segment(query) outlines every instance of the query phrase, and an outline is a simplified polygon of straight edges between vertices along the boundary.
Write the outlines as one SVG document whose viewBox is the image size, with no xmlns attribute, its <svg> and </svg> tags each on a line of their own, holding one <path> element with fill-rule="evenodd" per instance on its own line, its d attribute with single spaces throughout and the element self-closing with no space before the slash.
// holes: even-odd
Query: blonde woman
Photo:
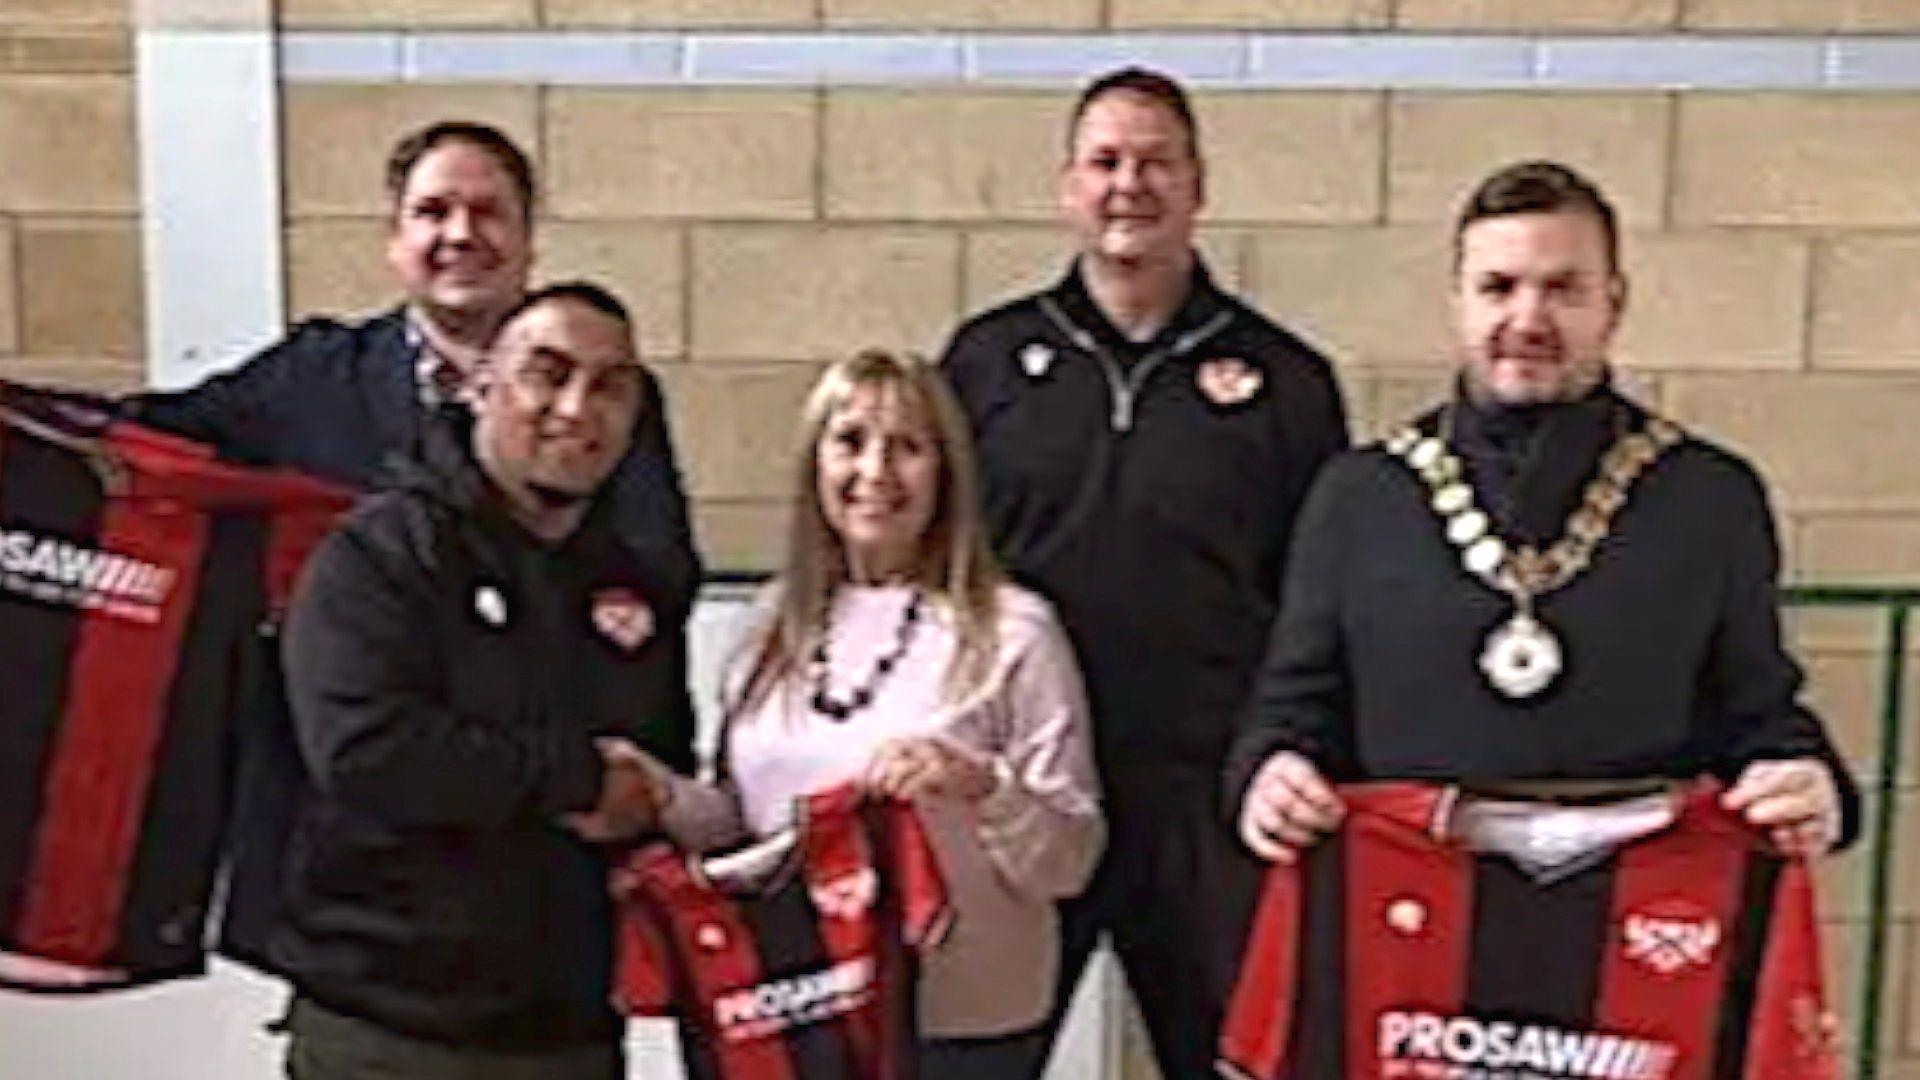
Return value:
<svg viewBox="0 0 1920 1080">
<path fill-rule="evenodd" d="M 1043 1047 L 1034 1033 L 1053 1005 L 1056 947 L 1055 902 L 1084 888 L 1104 843 L 1081 676 L 1066 638 L 1047 603 L 1005 580 L 987 551 L 977 507 L 974 465 L 964 420 L 939 374 L 919 360 L 870 350 L 827 369 L 805 406 L 791 531 L 783 567 L 761 598 L 754 626 L 728 680 L 720 769 L 750 832 L 767 835 L 790 823 L 795 798 L 853 779 L 875 793 L 914 800 L 929 831 L 956 910 L 953 931 L 923 966 L 920 993 L 921 1077 L 1017 1077 L 1037 1072 Z"/>
</svg>

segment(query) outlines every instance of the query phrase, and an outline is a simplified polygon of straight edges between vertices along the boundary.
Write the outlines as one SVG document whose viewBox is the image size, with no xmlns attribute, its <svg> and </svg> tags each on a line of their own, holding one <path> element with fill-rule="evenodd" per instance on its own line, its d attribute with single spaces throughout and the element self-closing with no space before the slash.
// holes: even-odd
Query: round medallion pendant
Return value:
<svg viewBox="0 0 1920 1080">
<path fill-rule="evenodd" d="M 1552 684 L 1563 669 L 1563 653 L 1560 643 L 1551 631 L 1537 619 L 1525 614 L 1517 614 L 1488 634 L 1478 665 L 1492 687 L 1509 698 L 1522 699 L 1536 695 Z"/>
</svg>

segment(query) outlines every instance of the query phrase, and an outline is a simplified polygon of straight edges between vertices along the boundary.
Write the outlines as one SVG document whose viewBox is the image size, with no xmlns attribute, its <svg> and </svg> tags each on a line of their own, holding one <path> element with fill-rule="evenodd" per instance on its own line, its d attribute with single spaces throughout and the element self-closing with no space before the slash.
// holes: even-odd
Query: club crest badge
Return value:
<svg viewBox="0 0 1920 1080">
<path fill-rule="evenodd" d="M 1260 390 L 1264 382 L 1262 371 L 1245 360 L 1235 357 L 1214 357 L 1201 362 L 1196 369 L 1195 382 L 1202 395 L 1215 406 L 1225 408 L 1241 405 L 1252 399 Z"/>
<path fill-rule="evenodd" d="M 1022 369 L 1030 379 L 1039 379 L 1046 375 L 1056 358 L 1055 350 L 1045 343 L 1036 341 L 1026 345 L 1018 352 L 1018 359 Z"/>
<path fill-rule="evenodd" d="M 505 595 L 498 587 L 490 584 L 482 584 L 475 589 L 473 596 L 473 607 L 475 615 L 487 626 L 497 629 L 506 625 L 509 613 Z"/>
<path fill-rule="evenodd" d="M 719 952 L 727 946 L 728 940 L 727 934 L 723 927 L 716 923 L 706 923 L 699 926 L 694 934 L 696 942 L 701 948 L 711 952 Z"/>
<path fill-rule="evenodd" d="M 825 916 L 843 920 L 859 919 L 873 906 L 877 898 L 878 877 L 872 868 L 863 868 L 839 876 L 828 881 L 813 884 L 810 888 L 810 895 L 816 909 Z"/>
<path fill-rule="evenodd" d="M 597 591 L 592 598 L 591 618 L 596 630 L 623 651 L 631 652 L 637 650 L 653 635 L 654 619 L 650 608 L 637 592 L 624 588 L 612 588 Z"/>
<path fill-rule="evenodd" d="M 1659 976 L 1669 977 L 1710 965 L 1722 942 L 1723 930 L 1719 920 L 1691 905 L 1673 903 L 1651 905 L 1627 914 L 1621 926 L 1624 956 Z"/>
</svg>

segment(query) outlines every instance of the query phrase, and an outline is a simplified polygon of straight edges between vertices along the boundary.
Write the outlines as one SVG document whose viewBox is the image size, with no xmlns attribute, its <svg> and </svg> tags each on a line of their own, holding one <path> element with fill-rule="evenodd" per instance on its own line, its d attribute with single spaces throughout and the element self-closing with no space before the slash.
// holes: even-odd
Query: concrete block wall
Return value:
<svg viewBox="0 0 1920 1080">
<path fill-rule="evenodd" d="M 1907 0 L 1035 0 L 1017 5 L 983 0 L 281 0 L 286 24 L 311 27 L 424 26 L 493 27 L 553 26 L 951 28 L 1013 28 L 1051 30 L 1286 27 L 1378 29 L 1573 28 L 1596 30 L 1910 30 L 1920 25 L 1920 15 Z M 117 0 L 74 0 L 64 8 L 105 9 Z"/>
<path fill-rule="evenodd" d="M 1335 356 L 1362 435 L 1409 414 L 1442 389 L 1448 219 L 1465 186 L 1494 164 L 1523 155 L 1559 156 L 1593 172 L 1622 207 L 1634 294 L 1619 352 L 1628 382 L 1666 410 L 1752 455 L 1773 481 L 1792 580 L 1920 583 L 1920 310 L 1920 95 L 1304 91 L 1228 89 L 1199 98 L 1211 169 L 1206 251 L 1219 273 Z M 529 135 L 548 179 L 542 273 L 601 273 L 627 290 L 642 312 L 648 353 L 666 375 L 705 550 L 714 566 L 766 567 L 779 542 L 792 420 L 817 364 L 866 343 L 937 350 L 958 317 L 1051 279 L 1064 258 L 1052 201 L 1065 91 L 994 87 L 602 88 L 416 86 L 288 88 L 293 304 L 313 310 L 385 299 L 374 256 L 379 205 L 371 159 L 340 168 L 340 134 L 443 113 L 486 115 Z M 1829 615 L 1798 620 L 1816 698 L 1861 766 L 1872 761 L 1876 632 L 1865 617 Z M 1920 1076 L 1920 1004 L 1911 1005 L 1920 883 L 1901 875 L 1885 1027 L 1891 1075 Z M 1864 934 L 1863 861 L 1851 856 L 1828 868 L 1836 994 L 1852 1000 Z M 1498 5 L 1406 2 L 1407 25 L 1507 25 Z M 1643 26 L 1652 4 L 1549 5 L 1568 25 Z M 1903 850 L 1920 851 L 1919 808 L 1902 816 Z M 945 3 L 936 17 L 974 26 L 978 18 Z M 1129 1068 L 1147 1075 L 1136 1037 Z"/>
<path fill-rule="evenodd" d="M 132 386 L 139 380 L 143 333 L 137 181 L 135 169 L 130 22 L 123 0 L 0 0 L 0 377 L 53 379 L 99 385 Z"/>
<path fill-rule="evenodd" d="M 820 363 L 869 343 L 935 352 L 959 317 L 1057 275 L 1064 258 L 1052 187 L 1073 73 L 1140 54 L 1196 75 L 1212 197 L 1202 243 L 1217 273 L 1334 356 L 1362 436 L 1411 413 L 1442 391 L 1448 217 L 1464 190 L 1490 167 L 1518 156 L 1557 156 L 1592 172 L 1622 207 L 1634 294 L 1619 352 L 1625 381 L 1658 407 L 1749 454 L 1772 481 L 1791 581 L 1920 584 L 1920 230 L 1920 79 L 1920 2 L 1910 0 L 920 0 L 279 0 L 280 29 L 304 43 L 361 42 L 367 59 L 281 82 L 288 314 L 371 312 L 393 298 L 380 261 L 380 157 L 401 130 L 446 115 L 494 120 L 532 149 L 545 178 L 539 274 L 607 279 L 637 307 L 646 355 L 665 375 L 704 550 L 714 567 L 764 568 L 779 541 L 791 430 L 799 401 Z M 0 375 L 125 388 L 142 379 L 140 209 L 126 0 L 0 0 Z M 1867 616 L 1817 613 L 1792 620 L 1819 702 L 1858 765 L 1872 767 L 1877 627 Z M 1885 1075 L 1920 1077 L 1920 883 L 1902 866 L 1889 958 Z M 1861 861 L 1853 856 L 1827 868 L 1838 993 L 1849 1002 L 1862 935 Z M 1769 81 L 1731 52 L 1720 69 L 1615 77 L 1620 57 L 1686 66 L 1700 44 L 1782 55 L 1806 45 L 1807 75 Z M 463 47 L 501 41 L 580 52 L 578 73 L 530 72 L 516 53 L 493 69 L 460 60 Z M 1405 46 L 1382 70 L 1340 75 L 1340 50 Z M 1920 865 L 1920 803 L 1900 817 L 1904 862 Z M 605 75 L 650 50 L 668 50 L 645 78 Z M 1248 34 L 1317 42 L 1317 51 L 1233 43 Z M 1512 54 L 1518 67 L 1472 78 L 1446 73 Z"/>
<path fill-rule="evenodd" d="M 1666 409 L 1754 455 L 1776 486 L 1795 578 L 1920 580 L 1919 427 L 1903 422 L 1920 400 L 1920 95 L 1398 92 L 1236 90 L 1203 94 L 1199 104 L 1212 164 L 1207 253 L 1225 277 L 1334 354 L 1363 431 L 1400 416 L 1441 387 L 1447 219 L 1466 186 L 1493 164 L 1523 155 L 1554 155 L 1592 171 L 1622 206 L 1634 292 L 1619 355 L 1630 379 Z M 368 308 L 389 296 L 379 262 L 378 141 L 353 133 L 397 131 L 435 115 L 494 119 L 535 148 L 546 177 L 543 274 L 599 273 L 626 289 L 644 316 L 646 347 L 672 384 L 705 535 L 717 565 L 764 565 L 759 524 L 781 492 L 788 411 L 816 364 L 867 343 L 935 350 L 962 314 L 1051 277 L 1063 262 L 1052 197 L 1064 94 L 1053 89 L 559 87 L 415 85 L 292 85 L 285 90 L 290 292 L 295 311 Z M 89 266 L 111 255 L 112 240 L 96 222 L 20 222 L 22 263 Z M 48 296 L 17 317 L 26 332 L 57 322 L 65 307 Z M 79 339 L 124 342 L 124 334 L 92 326 Z"/>
</svg>

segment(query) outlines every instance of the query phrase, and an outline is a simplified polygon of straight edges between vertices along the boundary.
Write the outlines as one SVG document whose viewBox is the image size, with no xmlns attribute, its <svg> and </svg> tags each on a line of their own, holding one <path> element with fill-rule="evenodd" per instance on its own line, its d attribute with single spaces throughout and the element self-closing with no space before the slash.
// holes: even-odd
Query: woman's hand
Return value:
<svg viewBox="0 0 1920 1080">
<path fill-rule="evenodd" d="M 990 760 L 949 740 L 936 737 L 908 737 L 883 743 L 875 752 L 867 769 L 865 783 L 870 793 L 906 800 L 930 798 L 948 798 L 970 803 L 984 799 L 996 789 L 997 780 Z"/>
</svg>

